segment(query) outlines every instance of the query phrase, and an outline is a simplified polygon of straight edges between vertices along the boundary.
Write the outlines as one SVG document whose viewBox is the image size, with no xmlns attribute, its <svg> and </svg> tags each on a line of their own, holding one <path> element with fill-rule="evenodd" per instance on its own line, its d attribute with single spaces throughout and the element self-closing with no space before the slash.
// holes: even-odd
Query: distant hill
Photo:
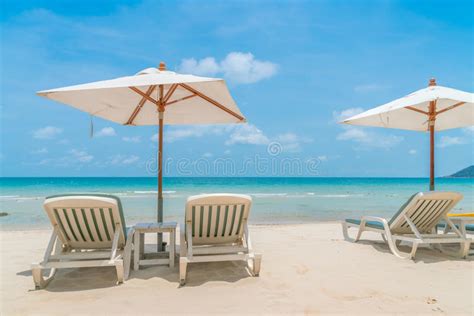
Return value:
<svg viewBox="0 0 474 316">
<path fill-rule="evenodd" d="M 446 177 L 453 178 L 474 178 L 474 165 L 472 165 L 455 173 Z"/>
</svg>

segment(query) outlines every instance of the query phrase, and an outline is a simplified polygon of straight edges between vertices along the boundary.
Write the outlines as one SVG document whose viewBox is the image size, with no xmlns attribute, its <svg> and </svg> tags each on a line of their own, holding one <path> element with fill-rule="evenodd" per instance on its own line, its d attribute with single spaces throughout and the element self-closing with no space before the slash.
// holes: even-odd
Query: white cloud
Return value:
<svg viewBox="0 0 474 316">
<path fill-rule="evenodd" d="M 359 142 L 366 142 L 368 141 L 370 137 L 369 136 L 366 132 L 361 129 L 357 128 L 349 128 L 344 131 L 345 132 L 340 133 L 337 137 L 338 140 L 353 140 Z"/>
<path fill-rule="evenodd" d="M 231 150 L 228 149 L 224 151 L 225 156 L 226 155 L 230 155 L 231 154 Z"/>
<path fill-rule="evenodd" d="M 73 149 L 68 152 L 74 157 L 74 160 L 83 163 L 87 163 L 92 161 L 94 157 L 94 156 L 91 155 L 84 151 L 76 150 L 77 149 Z"/>
<path fill-rule="evenodd" d="M 114 165 L 129 165 L 135 163 L 139 161 L 139 157 L 135 155 L 125 156 L 127 155 L 120 155 L 120 154 L 112 157 L 110 161 L 107 163 Z"/>
<path fill-rule="evenodd" d="M 38 161 L 38 165 L 46 165 L 53 161 L 52 159 L 42 159 L 39 163 Z M 60 163 L 59 166 L 62 166 Z"/>
<path fill-rule="evenodd" d="M 189 138 L 198 138 L 209 135 L 228 136 L 225 142 L 227 146 L 238 144 L 261 145 L 268 145 L 271 141 L 279 143 L 284 151 L 289 152 L 300 152 L 302 144 L 312 142 L 312 139 L 299 136 L 293 133 L 287 133 L 278 135 L 275 137 L 269 137 L 261 130 L 254 125 L 250 124 L 239 124 L 235 125 L 202 125 L 182 127 L 172 127 L 164 133 L 164 142 L 171 143 Z M 155 134 L 149 138 L 152 142 L 157 142 L 158 138 L 158 134 Z M 230 154 L 230 149 L 223 152 L 227 155 Z"/>
<path fill-rule="evenodd" d="M 289 132 L 287 133 L 278 135 L 276 138 L 276 141 L 283 143 L 291 143 L 298 142 L 299 140 L 298 136 L 296 134 Z"/>
<path fill-rule="evenodd" d="M 164 134 L 164 142 L 171 143 L 175 142 L 175 141 L 187 138 L 194 137 L 200 137 L 204 135 L 204 134 L 205 133 L 198 128 L 189 127 L 191 128 L 184 128 L 172 129 L 168 131 Z M 158 141 L 158 133 L 155 133 L 150 139 L 151 141 L 156 142 Z"/>
<path fill-rule="evenodd" d="M 41 155 L 39 154 L 44 154 L 48 153 L 48 149 L 44 147 L 36 150 L 31 151 L 32 154 Z"/>
<path fill-rule="evenodd" d="M 411 155 L 413 155 L 417 154 L 417 150 L 413 149 L 411 149 L 407 152 Z"/>
<path fill-rule="evenodd" d="M 289 132 L 287 133 L 278 135 L 275 139 L 274 141 L 278 142 L 281 145 L 284 152 L 299 152 L 303 149 L 301 147 L 302 143 L 308 143 L 312 142 L 312 139 L 306 137 L 302 137 L 297 135 L 294 133 Z"/>
<path fill-rule="evenodd" d="M 137 143 L 141 142 L 141 140 L 140 136 L 136 136 L 130 137 L 124 136 L 126 137 L 122 137 L 122 140 L 125 142 Z"/>
<path fill-rule="evenodd" d="M 329 158 L 325 155 L 322 155 L 317 157 L 321 162 L 329 160 L 327 159 Z"/>
<path fill-rule="evenodd" d="M 170 143 L 174 142 L 181 139 L 192 137 L 201 137 L 205 134 L 206 130 L 198 126 L 195 127 L 182 128 L 172 129 L 168 130 L 164 135 L 164 141 Z"/>
<path fill-rule="evenodd" d="M 372 147 L 383 148 L 387 149 L 395 146 L 403 140 L 403 137 L 392 135 L 382 135 L 374 133 L 370 133 L 360 128 L 356 127 L 347 127 L 344 132 L 341 133 L 337 136 L 337 140 L 346 141 L 353 141 L 360 144 L 368 147 Z"/>
<path fill-rule="evenodd" d="M 130 156 L 122 160 L 122 164 L 131 164 L 136 162 L 140 159 L 138 158 L 140 157 L 133 155 L 131 156 Z"/>
<path fill-rule="evenodd" d="M 352 141 L 357 143 L 366 147 L 370 147 L 383 148 L 387 149 L 392 147 L 396 145 L 402 141 L 403 137 L 398 136 L 394 135 L 384 135 L 373 132 L 366 131 L 362 128 L 343 124 L 345 125 L 340 125 L 343 127 L 344 131 L 337 135 L 337 140 L 346 141 Z M 342 121 L 365 111 L 362 108 L 356 107 L 354 108 L 349 108 L 342 111 L 334 111 L 333 114 L 334 119 L 338 122 Z"/>
<path fill-rule="evenodd" d="M 204 158 L 212 158 L 213 156 L 213 154 L 209 152 L 207 152 L 202 155 Z"/>
<path fill-rule="evenodd" d="M 358 85 L 354 87 L 354 92 L 359 93 L 367 93 L 376 91 L 386 88 L 384 87 L 386 86 L 375 83 L 372 83 L 368 84 L 364 84 Z"/>
<path fill-rule="evenodd" d="M 96 137 L 105 137 L 116 136 L 116 132 L 115 132 L 114 128 L 110 127 L 105 127 L 96 133 L 95 134 Z"/>
<path fill-rule="evenodd" d="M 183 59 L 178 69 L 181 73 L 190 73 L 198 75 L 204 75 L 213 76 L 217 74 L 221 74 L 227 79 L 236 83 L 248 84 L 257 82 L 264 79 L 272 77 L 277 73 L 278 65 L 268 61 L 262 61 L 255 59 L 254 55 L 250 53 L 235 52 L 230 52 L 222 61 L 218 62 L 212 57 L 207 57 L 200 60 L 197 60 L 193 58 L 187 59 Z"/>
<path fill-rule="evenodd" d="M 463 128 L 463 130 L 466 134 L 470 135 L 474 135 L 474 126 L 468 126 L 470 127 Z"/>
<path fill-rule="evenodd" d="M 278 68 L 276 64 L 266 61 L 260 61 L 254 58 L 254 56 L 250 53 L 231 52 L 221 63 L 221 68 L 224 76 L 238 83 L 252 83 L 271 77 L 276 74 Z"/>
<path fill-rule="evenodd" d="M 62 139 L 60 140 L 56 143 L 63 145 L 69 144 L 69 140 L 67 139 Z"/>
<path fill-rule="evenodd" d="M 191 73 L 197 75 L 205 76 L 210 74 L 211 76 L 216 74 L 220 71 L 220 67 L 216 61 L 214 57 L 208 57 L 202 59 L 198 61 L 193 58 L 187 59 L 183 59 L 179 67 L 179 71 L 183 73 Z"/>
<path fill-rule="evenodd" d="M 95 157 L 91 155 L 85 151 L 74 149 L 72 149 L 67 152 L 67 155 L 58 157 L 55 156 L 50 158 L 45 158 L 34 164 L 43 165 L 50 165 L 56 167 L 63 167 L 61 168 L 67 167 L 76 166 L 80 164 L 90 163 Z"/>
<path fill-rule="evenodd" d="M 349 108 L 339 112 L 338 111 L 334 111 L 333 114 L 333 116 L 336 122 L 340 122 L 351 117 L 360 113 L 364 112 L 364 109 L 358 107 L 356 108 Z"/>
<path fill-rule="evenodd" d="M 188 138 L 198 138 L 207 135 L 222 135 L 224 132 L 233 130 L 234 126 L 230 125 L 226 126 L 200 125 L 195 126 L 179 127 L 172 127 L 164 133 L 164 141 L 168 143 L 173 143 L 173 142 Z M 154 134 L 150 139 L 151 141 L 156 142 L 158 141 L 158 134 Z"/>
<path fill-rule="evenodd" d="M 229 138 L 225 143 L 226 145 L 241 144 L 264 145 L 270 142 L 269 138 L 259 129 L 255 126 L 251 124 L 243 124 L 245 125 L 240 125 L 234 129 Z"/>
<path fill-rule="evenodd" d="M 443 148 L 455 145 L 461 145 L 466 143 L 466 142 L 463 138 L 459 137 L 442 136 L 436 146 L 440 148 Z"/>
<path fill-rule="evenodd" d="M 52 139 L 63 132 L 63 129 L 57 127 L 51 126 L 46 126 L 46 127 L 38 129 L 33 132 L 33 137 L 37 139 Z"/>
</svg>

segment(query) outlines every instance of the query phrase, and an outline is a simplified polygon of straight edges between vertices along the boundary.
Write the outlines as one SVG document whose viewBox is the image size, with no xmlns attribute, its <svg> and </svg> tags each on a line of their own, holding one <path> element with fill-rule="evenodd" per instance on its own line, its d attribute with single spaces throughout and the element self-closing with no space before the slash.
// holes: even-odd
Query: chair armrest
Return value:
<svg viewBox="0 0 474 316">
<path fill-rule="evenodd" d="M 366 222 L 369 221 L 374 221 L 382 223 L 383 227 L 386 232 L 390 232 L 390 227 L 389 229 L 388 221 L 384 218 L 372 216 L 363 216 L 361 219 L 360 227 L 364 227 Z"/>
<path fill-rule="evenodd" d="M 186 256 L 187 248 L 186 250 L 187 244 L 186 246 L 185 231 L 185 226 L 184 224 L 180 224 L 180 257 L 184 257 Z"/>
<path fill-rule="evenodd" d="M 244 228 L 244 238 L 248 251 L 248 252 L 252 252 L 252 245 L 249 233 L 248 225 L 249 224 L 245 223 Z"/>
<path fill-rule="evenodd" d="M 387 224 L 388 226 L 388 221 L 384 218 L 372 216 L 364 216 L 361 218 L 361 222 L 362 220 L 365 221 L 374 221 L 381 222 L 383 224 Z"/>
<path fill-rule="evenodd" d="M 123 254 L 124 270 L 124 279 L 127 280 L 129 275 L 131 262 L 131 252 L 133 247 L 134 249 L 133 241 L 134 233 L 135 231 L 133 227 L 129 227 L 131 228 L 127 228 L 126 244 L 125 245 Z M 134 250 L 137 251 L 137 249 Z"/>
</svg>

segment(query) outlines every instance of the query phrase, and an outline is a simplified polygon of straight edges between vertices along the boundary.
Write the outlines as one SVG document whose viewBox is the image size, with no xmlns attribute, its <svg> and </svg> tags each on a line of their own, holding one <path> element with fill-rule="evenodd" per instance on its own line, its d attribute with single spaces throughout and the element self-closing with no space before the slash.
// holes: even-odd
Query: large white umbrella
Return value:
<svg viewBox="0 0 474 316">
<path fill-rule="evenodd" d="M 167 71 L 164 63 L 160 63 L 159 68 L 149 68 L 139 72 L 136 75 L 37 92 L 38 95 L 66 104 L 98 117 L 124 125 L 159 125 L 158 172 L 158 223 L 163 221 L 163 200 L 162 189 L 163 124 L 207 124 L 230 123 L 244 123 L 245 119 L 230 94 L 224 80 L 183 74 Z M 161 247 L 161 239 L 157 244 Z"/>
<path fill-rule="evenodd" d="M 408 95 L 354 116 L 343 121 L 342 123 L 354 125 L 360 125 L 419 131 L 429 131 L 430 135 L 430 190 L 434 190 L 434 132 L 444 130 L 469 126 L 474 125 L 474 94 L 454 89 L 436 85 L 435 79 L 431 79 L 428 87 L 414 92 Z"/>
</svg>

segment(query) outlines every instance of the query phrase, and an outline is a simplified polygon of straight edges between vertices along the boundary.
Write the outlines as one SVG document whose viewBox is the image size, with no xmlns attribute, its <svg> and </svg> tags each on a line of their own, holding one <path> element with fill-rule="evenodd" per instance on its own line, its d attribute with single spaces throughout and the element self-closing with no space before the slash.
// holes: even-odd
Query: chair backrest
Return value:
<svg viewBox="0 0 474 316">
<path fill-rule="evenodd" d="M 121 204 L 119 198 L 111 195 L 98 195 L 64 195 L 47 197 L 44 203 L 44 208 L 53 226 L 57 227 L 60 240 L 65 245 L 75 249 L 94 249 L 111 248 L 117 224 L 120 228 L 119 233 L 119 248 L 122 248 L 125 244 L 126 233 L 125 232 L 126 227 Z"/>
<path fill-rule="evenodd" d="M 186 227 L 191 227 L 192 233 L 192 245 L 198 245 L 230 244 L 241 242 L 244 230 L 244 226 L 247 222 L 250 211 L 252 201 L 251 196 L 234 194 L 206 194 L 204 195 L 198 195 L 189 197 L 186 204 L 185 221 Z"/>
<path fill-rule="evenodd" d="M 413 195 L 399 210 L 392 218 L 389 222 L 391 232 L 394 233 L 414 233 L 413 232 L 405 218 L 405 215 L 412 221 L 420 233 L 430 233 L 432 230 L 446 214 L 450 212 L 453 208 L 463 197 L 461 194 L 453 192 L 420 192 Z"/>
</svg>

